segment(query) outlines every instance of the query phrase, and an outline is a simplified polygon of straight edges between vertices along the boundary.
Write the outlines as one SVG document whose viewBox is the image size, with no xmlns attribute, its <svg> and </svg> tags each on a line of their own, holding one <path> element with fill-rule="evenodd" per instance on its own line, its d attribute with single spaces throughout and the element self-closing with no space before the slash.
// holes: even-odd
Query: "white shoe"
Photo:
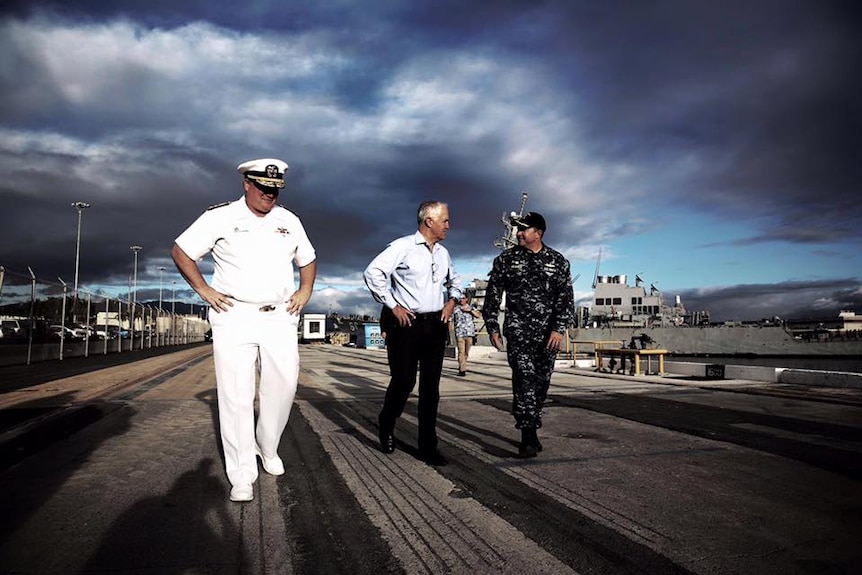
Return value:
<svg viewBox="0 0 862 575">
<path fill-rule="evenodd" d="M 283 475 L 285 472 L 284 466 L 282 460 L 277 456 L 271 458 L 265 457 L 257 444 L 255 444 L 255 449 L 256 453 L 261 459 L 262 465 L 265 471 L 270 474 L 276 476 Z"/>
<path fill-rule="evenodd" d="M 236 502 L 245 502 L 252 501 L 253 497 L 253 488 L 251 484 L 240 484 L 232 486 L 230 493 L 230 500 Z"/>
</svg>

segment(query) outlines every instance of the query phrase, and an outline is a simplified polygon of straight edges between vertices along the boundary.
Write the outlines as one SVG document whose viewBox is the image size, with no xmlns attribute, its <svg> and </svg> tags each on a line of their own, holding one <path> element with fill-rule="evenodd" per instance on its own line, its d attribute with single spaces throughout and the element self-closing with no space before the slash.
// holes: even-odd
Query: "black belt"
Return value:
<svg viewBox="0 0 862 575">
<path fill-rule="evenodd" d="M 414 320 L 440 320 L 441 316 L 442 310 L 434 312 L 418 313 L 414 313 Z"/>
</svg>

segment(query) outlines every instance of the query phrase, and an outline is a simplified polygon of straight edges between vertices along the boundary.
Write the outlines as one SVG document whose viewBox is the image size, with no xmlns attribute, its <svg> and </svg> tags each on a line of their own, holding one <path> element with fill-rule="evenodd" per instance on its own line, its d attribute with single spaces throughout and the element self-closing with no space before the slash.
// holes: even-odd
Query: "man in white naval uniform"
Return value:
<svg viewBox="0 0 862 575">
<path fill-rule="evenodd" d="M 243 163 L 237 169 L 243 176 L 244 197 L 236 201 L 212 206 L 176 239 L 171 253 L 176 266 L 192 288 L 210 305 L 209 320 L 212 326 L 220 428 L 227 475 L 232 487 L 229 498 L 233 501 L 253 500 L 253 484 L 258 475 L 256 456 L 260 456 L 264 470 L 273 475 L 284 474 L 284 465 L 277 452 L 281 437 L 287 423 L 297 387 L 299 364 L 297 330 L 300 312 L 311 297 L 316 273 L 316 255 L 299 218 L 276 202 L 288 165 L 281 160 L 267 158 Z M 208 285 L 196 263 L 211 251 L 215 264 L 212 285 Z M 260 362 L 259 411 L 256 427 L 254 420 L 256 365 Z M 295 283 L 293 263 L 299 268 L 299 288 Z"/>
</svg>

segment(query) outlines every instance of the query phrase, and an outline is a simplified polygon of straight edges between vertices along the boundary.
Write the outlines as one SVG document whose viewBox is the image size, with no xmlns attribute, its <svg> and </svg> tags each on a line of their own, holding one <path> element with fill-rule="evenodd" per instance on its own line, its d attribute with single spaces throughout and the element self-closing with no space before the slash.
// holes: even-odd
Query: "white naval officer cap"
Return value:
<svg viewBox="0 0 862 575">
<path fill-rule="evenodd" d="M 242 163 L 237 168 L 238 172 L 251 181 L 258 187 L 275 188 L 284 188 L 285 184 L 284 179 L 285 173 L 289 166 L 281 160 L 272 158 L 263 158 Z"/>
</svg>

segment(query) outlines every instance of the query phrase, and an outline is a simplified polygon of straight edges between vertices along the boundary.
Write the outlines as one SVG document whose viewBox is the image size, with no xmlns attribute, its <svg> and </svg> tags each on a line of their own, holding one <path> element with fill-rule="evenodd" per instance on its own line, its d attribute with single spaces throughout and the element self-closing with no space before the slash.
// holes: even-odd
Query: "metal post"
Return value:
<svg viewBox="0 0 862 575">
<path fill-rule="evenodd" d="M 142 305 L 142 326 L 141 349 L 142 350 L 149 347 L 148 341 L 151 336 L 150 315 L 150 307 L 147 305 Z"/>
<path fill-rule="evenodd" d="M 159 319 L 161 315 L 162 309 L 162 305 L 163 297 L 162 299 L 163 283 L 163 272 L 167 269 L 164 267 L 159 267 L 158 269 L 160 273 L 159 278 L 160 278 L 159 289 L 159 301 L 157 317 L 156 322 L 157 346 L 159 346 L 159 340 L 160 332 Z"/>
<path fill-rule="evenodd" d="M 123 330 L 122 325 L 122 300 L 118 299 L 118 353 L 122 351 L 123 346 L 122 330 Z"/>
<path fill-rule="evenodd" d="M 134 350 L 135 344 L 134 334 L 135 328 L 136 299 L 137 281 L 138 253 L 143 247 L 138 245 L 134 245 L 129 248 L 134 253 L 134 265 L 132 285 L 132 296 L 130 308 L 130 350 Z"/>
<path fill-rule="evenodd" d="M 176 318 L 175 314 L 176 292 L 176 282 L 175 279 L 172 283 L 172 295 L 171 318 L 171 341 L 172 345 L 176 345 Z"/>
<path fill-rule="evenodd" d="M 74 202 L 70 205 L 77 210 L 78 217 L 77 226 L 76 252 L 75 261 L 74 286 L 73 322 L 76 320 L 75 313 L 77 305 L 78 293 L 79 266 L 80 256 L 80 244 L 81 234 L 82 214 L 83 210 L 91 206 L 87 202 Z"/>
<path fill-rule="evenodd" d="M 108 328 L 109 306 L 110 298 L 106 296 L 105 301 L 104 331 L 105 336 L 103 350 L 103 354 L 107 356 L 108 350 L 108 346 L 109 332 Z"/>
<path fill-rule="evenodd" d="M 31 360 L 33 337 L 36 325 L 35 312 L 36 281 L 36 277 L 32 269 L 28 266 L 28 270 L 31 276 L 31 295 L 29 315 L 30 322 L 30 326 L 28 338 L 27 361 L 27 365 L 31 365 Z"/>
<path fill-rule="evenodd" d="M 133 251 L 134 255 L 134 265 L 132 293 L 132 308 L 134 309 L 136 302 L 136 293 L 137 273 L 138 253 L 143 247 L 138 245 L 132 245 L 129 249 Z"/>
<path fill-rule="evenodd" d="M 61 283 L 63 287 L 63 295 L 61 317 L 61 322 L 60 320 L 61 327 L 60 336 L 59 357 L 60 361 L 64 359 L 65 326 L 66 297 L 67 293 L 67 285 L 62 279 L 58 277 L 58 279 Z"/>
<path fill-rule="evenodd" d="M 89 357 L 89 346 L 90 326 L 89 321 L 90 317 L 91 305 L 91 294 L 87 293 L 86 319 L 85 323 L 86 327 L 86 331 L 84 353 L 84 357 Z"/>
<path fill-rule="evenodd" d="M 146 320 L 146 306 L 142 306 L 141 311 L 141 323 L 142 325 L 141 334 L 139 350 L 144 350 L 145 328 L 147 327 Z"/>
</svg>

